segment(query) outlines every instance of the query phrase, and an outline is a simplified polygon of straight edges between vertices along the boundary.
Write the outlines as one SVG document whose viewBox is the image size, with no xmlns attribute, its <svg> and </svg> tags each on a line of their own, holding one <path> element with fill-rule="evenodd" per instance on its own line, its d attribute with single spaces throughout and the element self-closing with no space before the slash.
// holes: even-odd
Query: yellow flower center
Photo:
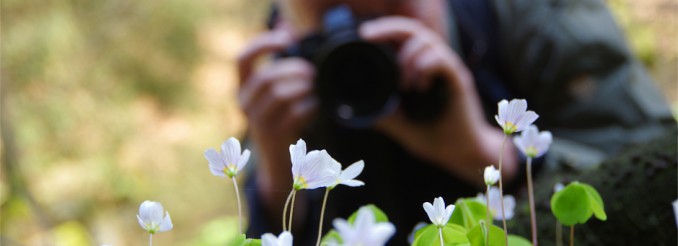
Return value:
<svg viewBox="0 0 678 246">
<path fill-rule="evenodd" d="M 517 130 L 515 124 L 509 121 L 506 121 L 504 125 L 504 133 L 508 135 L 513 133 Z"/>
<path fill-rule="evenodd" d="M 236 171 L 236 167 L 233 163 L 229 163 L 226 167 L 224 167 L 222 171 L 230 178 L 231 178 L 237 174 Z"/>
<path fill-rule="evenodd" d="M 293 187 L 295 190 L 299 190 L 304 189 L 308 187 L 306 179 L 302 176 L 300 176 L 293 179 L 295 180 L 293 186 Z"/>
<path fill-rule="evenodd" d="M 534 158 L 537 154 L 538 152 L 536 148 L 532 146 L 525 148 L 526 156 L 527 156 L 531 158 Z"/>
</svg>

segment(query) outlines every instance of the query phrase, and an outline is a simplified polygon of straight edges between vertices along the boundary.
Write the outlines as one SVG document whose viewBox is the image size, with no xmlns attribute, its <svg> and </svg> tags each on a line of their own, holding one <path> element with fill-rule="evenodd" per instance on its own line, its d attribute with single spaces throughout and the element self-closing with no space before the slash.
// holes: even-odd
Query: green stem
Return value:
<svg viewBox="0 0 678 246">
<path fill-rule="evenodd" d="M 292 227 L 293 215 L 295 202 L 296 194 L 296 190 L 293 190 L 292 193 L 292 197 L 291 204 L 289 221 L 288 228 L 290 232 L 292 231 Z"/>
<path fill-rule="evenodd" d="M 440 245 L 443 246 L 444 246 L 444 243 L 442 231 L 442 227 L 439 227 L 439 231 Z"/>
<path fill-rule="evenodd" d="M 293 189 L 288 196 L 285 203 L 283 212 L 282 221 L 282 227 L 283 231 L 288 231 L 286 226 L 287 226 L 286 220 L 287 216 L 287 212 L 289 203 L 292 197 L 292 195 L 294 191 L 294 189 Z"/>
<path fill-rule="evenodd" d="M 487 185 L 486 194 L 485 193 L 486 201 L 486 229 L 487 227 L 485 245 L 487 246 L 489 245 L 489 241 L 490 227 L 492 224 L 492 217 L 490 209 L 490 202 L 489 197 L 490 185 Z"/>
<path fill-rule="evenodd" d="M 538 245 L 537 238 L 537 230 L 535 208 L 534 198 L 533 183 L 531 167 L 532 162 L 532 158 L 528 156 L 527 161 L 527 166 L 526 170 L 527 174 L 528 194 L 530 210 L 531 228 L 533 245 L 536 246 Z"/>
<path fill-rule="evenodd" d="M 320 243 L 322 234 L 322 230 L 324 215 L 326 204 L 328 198 L 329 192 L 331 189 L 330 188 L 326 188 L 326 190 L 323 201 L 321 211 L 319 224 L 318 229 L 318 235 L 317 239 L 316 246 L 320 246 Z"/>
<path fill-rule="evenodd" d="M 239 192 L 238 185 L 236 181 L 235 176 L 233 176 L 232 179 L 233 182 L 236 195 L 238 212 L 239 220 L 239 233 L 242 234 L 243 234 L 243 228 L 242 224 L 243 219 L 242 214 L 241 201 Z"/>
<path fill-rule="evenodd" d="M 557 246 L 561 246 L 563 245 L 562 240 L 562 224 L 560 224 L 557 220 L 556 223 L 556 244 Z"/>
<path fill-rule="evenodd" d="M 574 225 L 571 225 L 570 234 L 570 246 L 574 246 Z"/>
<path fill-rule="evenodd" d="M 508 136 L 508 134 L 505 134 L 502 143 L 500 151 L 499 160 L 499 171 L 500 175 L 499 182 L 500 200 L 503 226 L 506 236 L 505 238 L 506 246 L 508 246 L 508 233 L 505 214 L 503 194 L 503 180 L 502 163 L 503 153 Z"/>
</svg>

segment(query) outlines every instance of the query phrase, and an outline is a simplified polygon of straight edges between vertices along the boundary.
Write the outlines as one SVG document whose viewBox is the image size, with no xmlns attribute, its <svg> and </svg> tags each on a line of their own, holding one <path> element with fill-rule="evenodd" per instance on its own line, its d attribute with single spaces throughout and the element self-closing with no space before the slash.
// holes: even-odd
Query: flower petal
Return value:
<svg viewBox="0 0 678 246">
<path fill-rule="evenodd" d="M 216 151 L 216 150 L 209 148 L 211 149 L 207 149 L 204 153 L 205 158 L 207 159 L 209 164 L 209 168 L 212 174 L 218 176 L 225 177 L 223 170 L 226 167 L 222 158 Z"/>
<path fill-rule="evenodd" d="M 242 154 L 242 155 L 239 159 L 238 163 L 237 164 L 236 172 L 238 172 L 247 165 L 248 161 L 250 157 L 250 151 L 247 149 L 245 149 Z"/>
<path fill-rule="evenodd" d="M 270 233 L 266 233 L 261 236 L 261 240 L 262 246 L 278 246 L 278 239 L 274 234 Z"/>
<path fill-rule="evenodd" d="M 239 162 L 237 161 L 239 160 L 241 153 L 241 148 L 240 144 L 238 140 L 232 137 L 231 137 L 223 143 L 221 147 L 222 151 L 222 153 L 225 163 L 223 164 L 228 165 L 232 164 L 234 165 Z"/>
<path fill-rule="evenodd" d="M 149 201 L 144 201 L 141 205 L 139 211 L 139 215 L 144 222 L 147 223 L 159 224 L 162 222 L 163 218 L 163 214 L 164 210 L 161 204 L 157 202 Z"/>
<path fill-rule="evenodd" d="M 434 207 L 431 203 L 427 202 L 426 201 L 423 205 L 423 207 L 426 212 L 428 216 L 430 221 L 435 224 L 437 223 L 436 215 Z"/>
<path fill-rule="evenodd" d="M 371 240 L 365 245 L 374 245 L 376 246 L 385 245 L 388 240 L 392 237 L 396 230 L 395 226 L 393 224 L 389 223 L 376 223 L 378 224 L 374 225 L 369 236 Z"/>
<path fill-rule="evenodd" d="M 360 161 L 354 163 L 341 172 L 340 176 L 339 177 L 340 180 L 345 181 L 351 180 L 355 178 L 363 171 L 364 167 L 364 161 L 360 160 Z"/>
<path fill-rule="evenodd" d="M 532 111 L 526 111 L 517 119 L 515 123 L 516 127 L 516 132 L 519 132 L 523 130 L 528 126 L 534 123 L 539 116 L 534 112 Z"/>
<path fill-rule="evenodd" d="M 292 144 L 289 149 L 292 165 L 292 172 L 295 177 L 299 175 L 299 170 L 304 164 L 304 158 L 305 160 L 307 154 L 306 151 L 306 144 L 304 140 L 303 139 L 299 139 L 296 144 Z"/>
<path fill-rule="evenodd" d="M 143 229 L 148 231 L 149 227 L 148 229 L 145 223 L 141 218 L 139 215 L 137 215 L 138 221 L 140 225 Z"/>
<path fill-rule="evenodd" d="M 278 239 L 278 243 L 282 246 L 292 246 L 293 242 L 293 236 L 290 232 L 286 231 L 284 231 L 279 235 Z"/>
<path fill-rule="evenodd" d="M 173 227 L 173 225 L 169 214 L 166 210 L 166 214 L 162 222 L 159 227 L 158 231 L 161 232 L 168 231 L 172 229 Z"/>
<path fill-rule="evenodd" d="M 351 187 L 356 187 L 365 185 L 366 184 L 362 181 L 358 180 L 346 180 L 348 181 L 343 181 L 339 184 L 342 184 Z"/>
</svg>

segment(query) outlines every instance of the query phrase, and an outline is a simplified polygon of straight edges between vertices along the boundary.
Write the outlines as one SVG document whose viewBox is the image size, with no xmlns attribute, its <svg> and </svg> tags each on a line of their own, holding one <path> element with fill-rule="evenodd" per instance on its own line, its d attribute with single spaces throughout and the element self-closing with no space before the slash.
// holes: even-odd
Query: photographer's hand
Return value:
<svg viewBox="0 0 678 246">
<path fill-rule="evenodd" d="M 423 124 L 409 121 L 401 111 L 378 122 L 377 128 L 401 143 L 414 154 L 438 164 L 455 175 L 471 183 L 483 186 L 482 171 L 484 167 L 497 162 L 504 133 L 499 129 L 491 126 L 484 118 L 484 113 L 474 83 L 473 77 L 456 53 L 448 45 L 443 37 L 417 20 L 404 17 L 383 17 L 364 23 L 359 29 L 361 36 L 367 40 L 375 42 L 394 42 L 399 45 L 398 60 L 403 75 L 402 90 L 416 90 L 423 91 L 429 88 L 433 77 L 441 75 L 448 83 L 450 99 L 442 116 L 435 122 Z M 504 150 L 503 176 L 507 180 L 513 179 L 517 171 L 517 162 L 511 141 L 507 141 L 507 146 Z"/>
<path fill-rule="evenodd" d="M 257 69 L 255 65 L 256 60 L 263 55 L 280 51 L 292 43 L 291 35 L 282 29 L 263 34 L 251 42 L 244 52 L 239 55 L 238 64 L 240 79 L 239 100 L 241 108 L 249 120 L 249 129 L 250 135 L 256 146 L 259 161 L 256 172 L 260 197 L 267 206 L 268 213 L 274 221 L 280 221 L 285 198 L 292 186 L 290 175 L 291 164 L 288 149 L 290 145 L 300 138 L 302 128 L 314 112 L 317 106 L 316 100 L 312 94 L 312 79 L 314 75 L 314 69 L 312 65 L 299 58 L 287 58 L 273 60 Z M 299 209 L 295 217 L 304 215 L 303 209 Z"/>
</svg>

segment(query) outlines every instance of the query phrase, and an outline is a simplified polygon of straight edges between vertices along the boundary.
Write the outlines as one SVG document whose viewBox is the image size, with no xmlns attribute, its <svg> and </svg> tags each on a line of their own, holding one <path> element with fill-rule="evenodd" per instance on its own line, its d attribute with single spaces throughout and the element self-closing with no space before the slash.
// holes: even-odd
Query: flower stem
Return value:
<svg viewBox="0 0 678 246">
<path fill-rule="evenodd" d="M 282 227 L 283 231 L 288 231 L 286 226 L 287 226 L 286 220 L 287 216 L 287 212 L 289 203 L 292 197 L 292 195 L 294 191 L 294 189 L 293 189 L 288 196 L 285 203 L 283 212 L 282 221 Z"/>
<path fill-rule="evenodd" d="M 443 246 L 444 246 L 444 243 L 442 231 L 442 227 L 439 227 L 439 231 L 440 245 Z"/>
<path fill-rule="evenodd" d="M 242 234 L 243 234 L 243 228 L 242 223 L 243 219 L 242 214 L 241 201 L 239 192 L 238 185 L 236 181 L 235 176 L 233 176 L 232 179 L 233 182 L 236 195 L 238 212 L 239 220 L 239 233 Z"/>
<path fill-rule="evenodd" d="M 502 162 L 504 148 L 508 137 L 508 134 L 504 134 L 504 136 L 501 147 L 500 151 L 499 160 L 499 170 L 500 176 L 499 181 L 500 201 L 501 207 L 502 219 L 505 235 L 506 233 L 505 241 L 506 239 L 506 246 L 508 246 L 508 232 L 507 227 L 506 220 L 503 197 L 503 193 Z"/>
<path fill-rule="evenodd" d="M 560 224 L 557 220 L 556 223 L 556 244 L 557 246 L 561 246 L 563 245 L 562 240 L 562 224 Z"/>
<path fill-rule="evenodd" d="M 528 194 L 530 210 L 531 228 L 533 245 L 536 246 L 538 245 L 537 238 L 537 234 L 536 215 L 534 198 L 533 183 L 531 167 L 532 165 L 532 158 L 528 156 L 527 161 L 527 166 L 526 170 L 527 174 Z"/>
<path fill-rule="evenodd" d="M 293 216 L 295 202 L 296 194 L 296 190 L 293 190 L 292 192 L 292 196 L 290 212 L 289 222 L 288 226 L 288 230 L 290 231 L 292 230 L 292 226 Z"/>
<path fill-rule="evenodd" d="M 149 233 L 149 246 L 152 246 L 153 242 L 152 244 L 153 241 L 152 238 L 153 234 L 151 233 Z"/>
<path fill-rule="evenodd" d="M 570 234 L 570 246 L 574 246 L 574 225 L 571 225 Z"/>
<path fill-rule="evenodd" d="M 486 201 L 486 227 L 487 227 L 485 244 L 486 246 L 489 245 L 489 240 L 490 228 L 492 224 L 492 217 L 490 209 L 490 202 L 489 197 L 490 185 L 487 185 L 486 194 L 485 193 Z"/>
<path fill-rule="evenodd" d="M 321 210 L 320 219 L 318 229 L 318 235 L 317 239 L 316 246 L 320 246 L 320 244 L 322 233 L 322 228 L 323 224 L 324 214 L 329 193 L 331 189 L 330 188 L 326 188 Z"/>
</svg>

